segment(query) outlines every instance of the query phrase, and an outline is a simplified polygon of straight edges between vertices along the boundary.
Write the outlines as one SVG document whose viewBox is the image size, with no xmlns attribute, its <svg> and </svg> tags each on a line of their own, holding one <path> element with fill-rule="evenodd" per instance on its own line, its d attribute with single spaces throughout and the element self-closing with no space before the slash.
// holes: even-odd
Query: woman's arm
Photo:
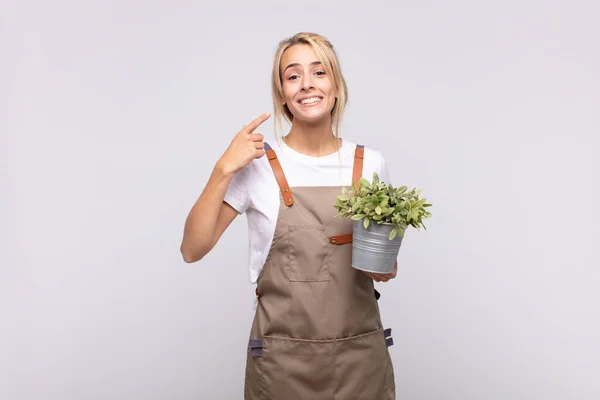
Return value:
<svg viewBox="0 0 600 400">
<path fill-rule="evenodd" d="M 184 261 L 188 263 L 192 263 L 200 260 L 213 249 L 221 236 L 238 214 L 236 210 L 223 200 L 234 174 L 225 174 L 222 169 L 216 166 L 204 190 L 192 208 L 185 222 L 184 233 L 182 243 L 180 248 Z"/>
<path fill-rule="evenodd" d="M 189 263 L 198 261 L 211 251 L 225 230 L 238 215 L 237 211 L 224 201 L 225 196 L 234 175 L 243 169 L 255 159 L 262 158 L 265 154 L 262 134 L 252 132 L 262 123 L 271 116 L 268 112 L 260 116 L 242 129 L 233 139 L 229 147 L 218 161 L 204 190 L 190 211 L 185 223 L 183 238 L 180 249 L 184 260 Z"/>
</svg>

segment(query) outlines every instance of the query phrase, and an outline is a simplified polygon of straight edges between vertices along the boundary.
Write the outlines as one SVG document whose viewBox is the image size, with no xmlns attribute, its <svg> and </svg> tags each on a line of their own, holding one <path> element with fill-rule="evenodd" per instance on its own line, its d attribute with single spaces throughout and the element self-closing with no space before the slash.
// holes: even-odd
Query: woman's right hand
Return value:
<svg viewBox="0 0 600 400">
<path fill-rule="evenodd" d="M 235 174 L 244 168 L 254 160 L 260 158 L 265 155 L 263 139 L 265 137 L 259 133 L 254 133 L 254 130 L 271 116 L 268 112 L 261 115 L 247 125 L 245 125 L 242 129 L 233 139 L 231 143 L 217 163 L 217 167 L 226 175 L 231 174 Z"/>
</svg>

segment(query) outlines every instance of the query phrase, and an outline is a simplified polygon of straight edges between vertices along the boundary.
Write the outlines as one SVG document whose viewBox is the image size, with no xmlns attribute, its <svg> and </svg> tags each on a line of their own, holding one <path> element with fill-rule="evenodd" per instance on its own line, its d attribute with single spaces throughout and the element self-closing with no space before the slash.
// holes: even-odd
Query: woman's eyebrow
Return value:
<svg viewBox="0 0 600 400">
<path fill-rule="evenodd" d="M 285 72 L 288 68 L 302 65 L 299 63 L 295 62 L 290 64 L 285 68 L 283 72 Z M 316 65 L 320 65 L 321 63 L 321 61 L 314 61 L 310 64 L 311 66 Z"/>
</svg>

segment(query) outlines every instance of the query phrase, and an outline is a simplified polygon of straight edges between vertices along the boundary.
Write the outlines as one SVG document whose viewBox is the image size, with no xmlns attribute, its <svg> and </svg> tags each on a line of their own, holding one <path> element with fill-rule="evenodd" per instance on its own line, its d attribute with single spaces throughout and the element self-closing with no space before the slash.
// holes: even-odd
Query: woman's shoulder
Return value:
<svg viewBox="0 0 600 400">
<path fill-rule="evenodd" d="M 372 147 L 367 143 L 363 144 L 362 142 L 358 144 L 364 146 L 363 163 L 363 175 L 366 179 L 371 180 L 373 176 L 373 173 L 377 173 L 380 179 L 385 182 L 389 182 L 389 174 L 386 162 L 382 153 L 378 148 Z M 354 149 L 357 147 L 357 143 L 350 141 L 346 141 L 346 145 L 348 149 L 348 153 L 352 152 L 352 157 L 354 157 Z"/>
<path fill-rule="evenodd" d="M 384 162 L 384 157 L 379 149 L 372 147 L 367 143 L 362 142 L 358 143 L 352 140 L 344 139 L 344 147 L 347 152 L 351 152 L 353 156 L 355 151 L 358 145 L 363 146 L 364 150 L 364 158 L 376 162 Z"/>
</svg>

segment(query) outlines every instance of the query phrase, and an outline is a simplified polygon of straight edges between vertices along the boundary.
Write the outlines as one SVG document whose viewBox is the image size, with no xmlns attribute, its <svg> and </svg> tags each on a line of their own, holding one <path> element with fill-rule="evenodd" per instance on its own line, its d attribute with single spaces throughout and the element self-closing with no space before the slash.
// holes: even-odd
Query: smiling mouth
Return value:
<svg viewBox="0 0 600 400">
<path fill-rule="evenodd" d="M 317 96 L 313 97 L 312 97 L 300 100 L 300 101 L 297 102 L 302 105 L 311 105 L 319 103 L 322 101 L 322 98 Z"/>
</svg>

